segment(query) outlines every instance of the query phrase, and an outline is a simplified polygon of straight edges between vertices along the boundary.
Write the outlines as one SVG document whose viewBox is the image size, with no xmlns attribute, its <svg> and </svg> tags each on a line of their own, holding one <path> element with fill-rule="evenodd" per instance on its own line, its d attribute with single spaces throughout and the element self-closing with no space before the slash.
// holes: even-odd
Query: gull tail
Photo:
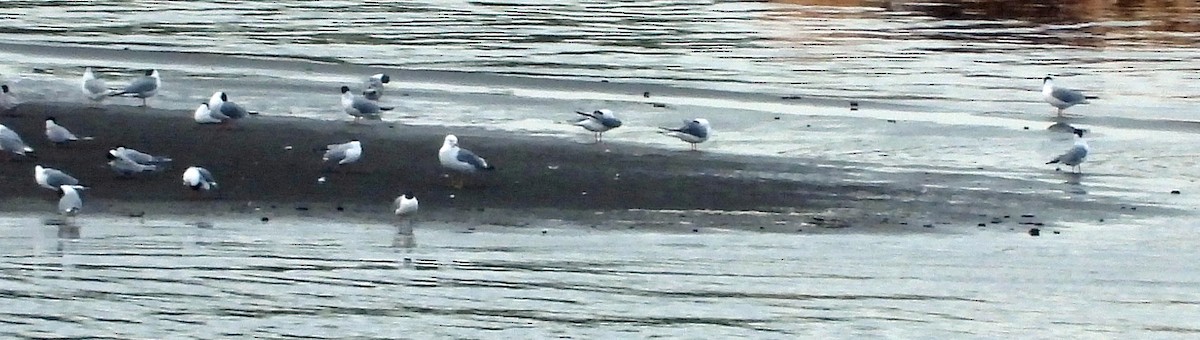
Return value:
<svg viewBox="0 0 1200 340">
<path fill-rule="evenodd" d="M 1085 96 L 1084 98 L 1089 100 L 1094 99 L 1098 99 L 1101 97 L 1095 96 Z"/>
<path fill-rule="evenodd" d="M 127 94 L 129 94 L 129 92 L 123 91 L 115 91 L 108 94 L 107 95 L 111 97 L 121 96 Z"/>
<path fill-rule="evenodd" d="M 1052 160 L 1044 164 L 1055 164 L 1060 162 L 1061 160 L 1058 158 L 1056 158 Z"/>
<path fill-rule="evenodd" d="M 394 107 L 382 107 L 381 105 L 380 110 L 385 111 L 389 111 L 394 109 Z"/>
</svg>

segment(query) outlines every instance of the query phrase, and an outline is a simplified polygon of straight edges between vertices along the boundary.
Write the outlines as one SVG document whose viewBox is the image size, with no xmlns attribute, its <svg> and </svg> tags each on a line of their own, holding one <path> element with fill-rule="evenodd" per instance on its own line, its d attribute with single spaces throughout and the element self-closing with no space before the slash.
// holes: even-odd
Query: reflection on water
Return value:
<svg viewBox="0 0 1200 340">
<path fill-rule="evenodd" d="M 54 228 L 31 218 L 0 218 L 0 315 L 5 320 L 0 337 L 212 338 L 217 337 L 396 338 L 396 325 L 402 322 L 405 336 L 420 338 L 469 338 L 517 335 L 523 338 L 569 337 L 578 338 L 668 337 L 672 338 L 943 337 L 1043 336 L 1049 332 L 1066 338 L 1172 336 L 1191 334 L 1197 281 L 1184 267 L 1198 260 L 1193 237 L 1178 237 L 1179 228 L 1142 228 L 1140 233 L 1094 233 L 1072 229 L 1035 238 L 1012 232 L 983 232 L 966 235 L 783 235 L 740 233 L 667 234 L 531 228 L 482 227 L 474 234 L 457 233 L 463 226 L 417 231 L 423 241 L 409 253 L 397 254 L 384 237 L 396 234 L 393 226 L 279 219 L 269 229 L 254 221 L 220 220 L 203 229 L 180 221 L 155 220 L 140 224 L 88 216 L 79 220 L 89 232 L 76 240 L 54 238 Z"/>
</svg>

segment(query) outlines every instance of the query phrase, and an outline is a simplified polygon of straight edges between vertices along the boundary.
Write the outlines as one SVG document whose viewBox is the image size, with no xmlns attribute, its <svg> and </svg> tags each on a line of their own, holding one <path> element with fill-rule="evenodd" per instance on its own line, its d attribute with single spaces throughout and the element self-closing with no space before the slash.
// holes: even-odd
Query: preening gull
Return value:
<svg viewBox="0 0 1200 340">
<path fill-rule="evenodd" d="M 574 125 L 582 127 L 594 133 L 595 141 L 598 143 L 602 142 L 602 133 L 621 126 L 622 122 L 613 114 L 611 110 L 605 109 L 601 109 L 590 113 L 575 111 L 578 114 L 585 117 L 574 122 Z"/>
</svg>

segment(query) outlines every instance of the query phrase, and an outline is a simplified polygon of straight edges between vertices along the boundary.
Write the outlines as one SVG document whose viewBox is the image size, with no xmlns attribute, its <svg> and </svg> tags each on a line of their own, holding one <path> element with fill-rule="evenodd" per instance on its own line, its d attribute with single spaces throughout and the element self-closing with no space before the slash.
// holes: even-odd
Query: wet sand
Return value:
<svg viewBox="0 0 1200 340">
<path fill-rule="evenodd" d="M 1092 219 L 1117 218 L 1126 206 L 1119 202 L 1087 201 L 1007 192 L 1002 188 L 1029 185 L 1012 179 L 983 179 L 1002 189 L 990 191 L 964 191 L 954 187 L 953 182 L 979 182 L 979 176 L 943 174 L 873 174 L 875 181 L 862 181 L 865 171 L 852 165 L 791 158 L 732 155 L 690 150 L 681 142 L 678 149 L 654 148 L 625 143 L 584 144 L 565 139 L 462 127 L 414 126 L 378 121 L 357 125 L 336 121 L 261 115 L 242 119 L 233 130 L 191 122 L 191 112 L 115 105 L 88 107 L 76 103 L 22 103 L 0 119 L 36 149 L 36 156 L 0 164 L 0 197 L 7 211 L 54 211 L 55 193 L 35 185 L 32 168 L 37 164 L 66 171 L 90 186 L 84 195 L 88 213 L 210 215 L 225 214 L 337 216 L 382 220 L 390 219 L 389 202 L 401 192 L 412 191 L 421 199 L 422 220 L 525 226 L 540 220 L 555 220 L 607 228 L 659 227 L 686 231 L 695 228 L 725 228 L 791 232 L 847 229 L 861 231 L 927 230 L 943 227 L 974 227 L 981 222 L 992 227 L 1050 226 L 1064 217 Z M 467 188 L 453 189 L 435 156 L 446 133 L 458 135 L 461 145 L 487 158 L 498 170 L 469 178 Z M 175 159 L 169 169 L 131 179 L 120 179 L 106 167 L 105 152 L 118 144 Z M 323 146 L 355 139 L 363 141 L 364 157 L 358 162 L 331 170 L 320 161 Z M 181 171 L 192 164 L 210 168 L 221 187 L 215 194 L 199 198 L 180 182 Z M 43 136 L 44 118 L 51 115 L 79 136 L 95 136 L 95 140 L 55 148 Z M 943 190 L 921 187 L 924 182 L 948 185 Z"/>
</svg>

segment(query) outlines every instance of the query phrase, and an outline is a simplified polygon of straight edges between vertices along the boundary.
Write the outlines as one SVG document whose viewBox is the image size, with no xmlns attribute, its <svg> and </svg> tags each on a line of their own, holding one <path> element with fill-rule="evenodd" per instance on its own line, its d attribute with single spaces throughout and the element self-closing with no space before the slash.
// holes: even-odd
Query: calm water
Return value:
<svg viewBox="0 0 1200 340">
<path fill-rule="evenodd" d="M 433 71 L 397 84 L 406 96 L 391 96 L 405 122 L 420 124 L 492 124 L 495 128 L 591 138 L 562 123 L 574 109 L 613 106 L 627 124 L 606 139 L 680 147 L 653 134 L 654 127 L 692 116 L 709 116 L 719 132 L 705 150 L 841 160 L 885 172 L 976 174 L 970 189 L 1065 196 L 1081 201 L 1112 198 L 1195 211 L 1200 208 L 1194 158 L 1200 130 L 1177 120 L 1194 121 L 1200 85 L 1200 5 L 1192 1 L 1061 1 L 1051 6 L 1009 1 L 811 1 L 763 2 L 717 1 L 274 1 L 91 1 L 6 1 L 0 4 L 0 42 L 59 46 L 47 53 L 1 52 L 0 76 L 26 100 L 71 98 L 82 65 L 98 65 L 113 84 L 147 66 L 164 70 L 167 85 L 151 105 L 189 109 L 216 88 L 238 90 L 236 99 L 266 113 L 338 118 L 336 94 L 318 95 L 375 67 Z M 641 232 L 592 232 L 553 225 L 517 230 L 437 224 L 418 227 L 415 249 L 391 247 L 391 227 L 332 223 L 324 220 L 279 220 L 267 225 L 222 219 L 203 229 L 179 220 L 140 221 L 89 215 L 79 219 L 80 238 L 62 238 L 35 216 L 0 217 L 2 337 L 75 337 L 160 338 L 172 336 L 491 338 L 506 337 L 634 338 L 961 337 L 1196 337 L 1199 308 L 1195 218 L 1130 220 L 1095 226 L 1072 219 L 1061 224 L 1065 234 L 1033 238 L 1015 232 L 962 230 L 924 235 L 767 235 L 709 230 L 694 235 Z M 1091 129 L 1094 149 L 1083 178 L 1065 179 L 1041 163 L 1071 142 L 1046 130 L 1052 112 L 1036 92 L 1046 74 L 1058 75 L 1059 83 L 1102 96 L 1067 122 Z M 639 90 L 600 88 L 598 80 L 662 85 L 664 109 L 647 106 Z M 93 47 L 270 57 L 263 63 L 180 54 L 99 54 Z M 837 107 L 779 101 L 779 94 L 830 99 Z M 986 178 L 1035 179 L 1046 187 L 1004 187 Z M 847 99 L 864 100 L 864 110 L 852 112 L 840 105 Z M 458 70 L 514 77 L 459 78 Z M 406 262 L 404 258 L 436 261 L 436 268 Z"/>
<path fill-rule="evenodd" d="M 1098 233 L 1082 228 L 1040 238 L 990 231 L 969 234 L 887 235 L 774 235 L 710 230 L 698 235 L 563 229 L 480 228 L 468 233 L 464 226 L 425 225 L 416 232 L 416 249 L 392 247 L 393 227 L 279 219 L 267 223 L 218 219 L 207 229 L 175 221 L 88 217 L 79 219 L 79 239 L 59 238 L 55 229 L 32 217 L 0 218 L 0 246 L 5 250 L 0 272 L 4 337 L 107 336 L 130 338 L 253 336 L 264 338 L 495 338 L 502 337 L 629 338 L 964 337 L 1195 337 L 1200 329 L 1193 317 L 1200 309 L 1196 289 L 1200 282 L 1190 264 L 1198 261 L 1196 231 L 1181 234 L 1171 228 L 1145 228 L 1136 233 Z"/>
</svg>

